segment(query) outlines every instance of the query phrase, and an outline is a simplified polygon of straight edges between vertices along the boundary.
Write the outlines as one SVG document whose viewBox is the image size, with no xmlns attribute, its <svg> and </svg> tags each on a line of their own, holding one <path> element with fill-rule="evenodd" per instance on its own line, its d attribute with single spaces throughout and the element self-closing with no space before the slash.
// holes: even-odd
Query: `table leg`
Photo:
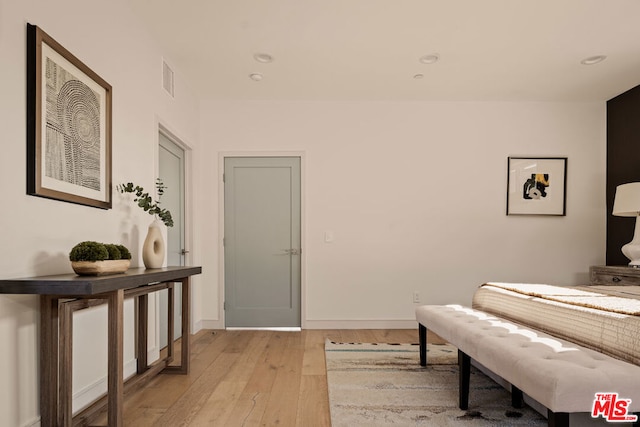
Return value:
<svg viewBox="0 0 640 427">
<path fill-rule="evenodd" d="M 41 424 L 42 426 L 59 424 L 57 409 L 58 405 L 58 325 L 58 298 L 48 295 L 42 295 L 40 298 L 40 332 L 41 336 L 40 351 L 40 400 Z"/>
<path fill-rule="evenodd" d="M 188 374 L 190 369 L 190 294 L 190 278 L 188 276 L 182 280 L 182 331 L 181 348 L 182 352 L 181 357 L 181 366 L 182 368 L 181 373 Z"/>
<path fill-rule="evenodd" d="M 181 364 L 174 366 L 168 366 L 161 372 L 169 374 L 188 374 L 190 369 L 190 279 L 189 277 L 181 279 L 182 287 L 182 321 L 181 325 L 182 329 L 181 348 Z"/>
<path fill-rule="evenodd" d="M 111 427 L 123 427 L 123 394 L 124 390 L 123 369 L 123 311 L 124 291 L 122 289 L 109 293 L 108 298 L 108 425 Z"/>
<path fill-rule="evenodd" d="M 145 294 L 137 297 L 138 299 L 138 317 L 137 340 L 137 373 L 141 374 L 148 369 L 148 362 L 147 358 L 148 346 L 148 296 Z"/>
<path fill-rule="evenodd" d="M 61 426 L 72 426 L 72 396 L 73 392 L 72 383 L 72 378 L 73 364 L 72 360 L 73 338 L 73 304 L 68 302 L 64 302 L 58 305 L 59 309 L 59 364 L 60 373 L 59 378 L 59 392 L 58 396 L 59 408 L 59 417 Z"/>
<path fill-rule="evenodd" d="M 175 297 L 174 284 L 170 283 L 167 289 L 168 295 L 168 306 L 167 311 L 168 315 L 167 332 L 167 363 L 169 363 L 173 360 L 174 344 L 174 319 L 175 315 L 174 311 L 175 303 Z"/>
</svg>

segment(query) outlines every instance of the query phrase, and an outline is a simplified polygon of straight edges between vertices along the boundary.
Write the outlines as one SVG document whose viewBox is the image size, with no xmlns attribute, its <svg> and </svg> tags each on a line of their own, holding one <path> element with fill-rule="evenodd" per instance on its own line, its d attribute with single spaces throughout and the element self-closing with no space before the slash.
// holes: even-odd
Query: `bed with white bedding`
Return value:
<svg viewBox="0 0 640 427">
<path fill-rule="evenodd" d="M 538 284 L 487 283 L 479 287 L 473 297 L 472 308 L 480 310 L 526 325 L 586 347 L 635 364 L 640 366 L 640 300 L 632 296 L 640 294 L 640 286 L 572 287 L 563 287 Z M 622 291 L 628 293 L 631 297 L 618 296 Z M 619 293 L 613 296 L 611 291 Z"/>
</svg>

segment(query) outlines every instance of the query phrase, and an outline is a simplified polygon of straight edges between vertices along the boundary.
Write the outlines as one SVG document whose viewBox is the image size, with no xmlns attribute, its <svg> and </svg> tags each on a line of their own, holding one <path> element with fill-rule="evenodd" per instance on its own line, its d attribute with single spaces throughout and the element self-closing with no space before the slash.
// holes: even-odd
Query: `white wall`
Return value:
<svg viewBox="0 0 640 427">
<path fill-rule="evenodd" d="M 2 279 L 71 272 L 67 256 L 72 246 L 83 240 L 124 243 L 133 251 L 133 265 L 142 265 L 140 251 L 146 229 L 152 218 L 117 193 L 113 196 L 113 210 L 102 210 L 26 195 L 25 78 L 26 22 L 38 25 L 113 86 L 113 182 L 133 181 L 152 190 L 156 173 L 157 131 L 159 121 L 197 150 L 198 126 L 197 104 L 176 69 L 176 98 L 172 99 L 161 90 L 161 70 L 162 52 L 141 28 L 124 0 L 101 2 L 81 0 L 34 0 L 24 1 L 0 0 L 0 123 L 2 128 L 0 164 L 0 226 L 2 243 L 0 247 L 0 275 Z M 35 296 L 1 295 L 0 303 L 0 426 L 31 426 L 38 421 L 38 300 Z M 75 335 L 74 393 L 80 393 L 103 379 L 106 372 L 106 313 L 103 307 L 75 316 Z M 128 327 L 126 337 L 125 359 L 130 363 L 133 357 L 133 330 Z M 128 301 L 125 314 L 128 325 L 132 322 L 132 304 Z M 194 299 L 199 300 L 197 278 Z"/>
<path fill-rule="evenodd" d="M 303 327 L 414 326 L 413 291 L 418 291 L 423 303 L 468 303 L 475 288 L 485 281 L 543 282 L 564 285 L 588 282 L 588 266 L 605 262 L 605 103 L 569 103 L 267 102 L 211 102 L 203 103 L 200 120 L 203 150 L 212 162 L 224 152 L 256 152 L 275 151 L 304 153 L 304 291 Z M 568 156 L 567 217 L 505 216 L 507 156 Z M 221 325 L 222 263 L 216 267 L 218 287 L 208 287 L 203 315 L 210 325 Z M 207 204 L 211 218 L 220 218 L 220 186 L 209 186 Z M 216 245 L 202 256 L 205 265 L 214 265 L 222 259 Z M 221 173 L 218 161 L 202 175 L 206 182 L 218 182 Z M 324 231 L 333 231 L 335 242 L 324 243 Z M 214 227 L 206 231 L 218 240 L 219 229 Z"/>
</svg>

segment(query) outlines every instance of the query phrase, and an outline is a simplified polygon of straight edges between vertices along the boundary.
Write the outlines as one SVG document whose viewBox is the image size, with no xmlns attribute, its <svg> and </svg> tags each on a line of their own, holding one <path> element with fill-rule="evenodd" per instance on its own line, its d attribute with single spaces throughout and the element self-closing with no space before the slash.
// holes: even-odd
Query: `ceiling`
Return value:
<svg viewBox="0 0 640 427">
<path fill-rule="evenodd" d="M 640 0 L 182 0 L 128 0 L 144 25 L 161 46 L 168 62 L 176 72 L 176 88 L 186 84 L 203 99 L 280 100 L 551 101 L 604 101 L 640 84 Z M 582 60 L 596 55 L 607 55 L 606 61 L 591 65 L 581 65 Z M 427 54 L 438 54 L 439 60 L 432 64 L 422 64 L 418 59 Z M 254 60 L 255 53 L 266 53 L 275 58 L 270 64 Z M 253 73 L 260 73 L 263 80 L 255 81 L 248 76 Z"/>
</svg>

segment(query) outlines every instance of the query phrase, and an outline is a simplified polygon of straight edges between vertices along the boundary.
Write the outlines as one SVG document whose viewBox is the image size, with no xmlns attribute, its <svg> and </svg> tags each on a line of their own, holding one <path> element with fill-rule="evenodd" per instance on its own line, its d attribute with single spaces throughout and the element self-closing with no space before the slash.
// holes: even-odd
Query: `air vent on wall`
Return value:
<svg viewBox="0 0 640 427">
<path fill-rule="evenodd" d="M 174 72 L 167 63 L 163 59 L 163 66 L 162 75 L 163 87 L 167 93 L 174 97 Z"/>
</svg>

